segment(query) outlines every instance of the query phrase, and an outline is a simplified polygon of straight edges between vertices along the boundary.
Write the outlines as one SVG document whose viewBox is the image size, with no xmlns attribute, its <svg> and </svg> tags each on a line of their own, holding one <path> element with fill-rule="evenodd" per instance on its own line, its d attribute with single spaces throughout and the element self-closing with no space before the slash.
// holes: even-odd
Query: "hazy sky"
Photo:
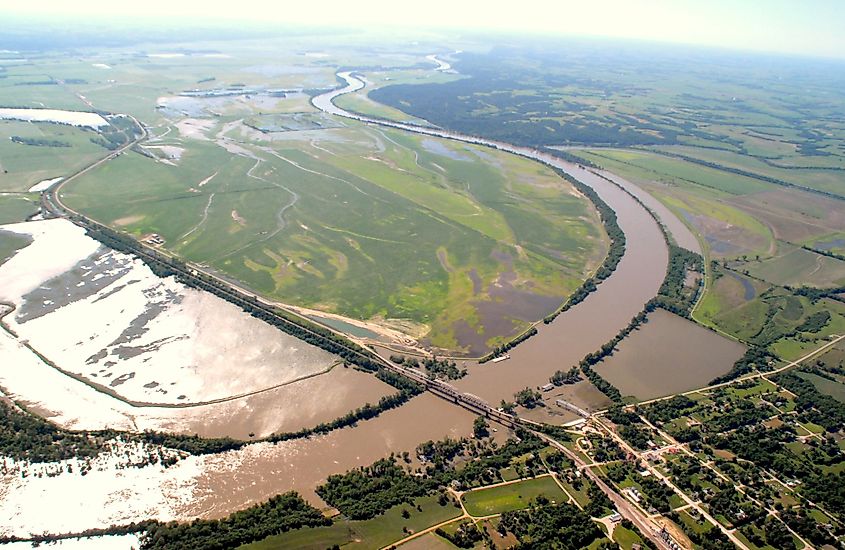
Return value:
<svg viewBox="0 0 845 550">
<path fill-rule="evenodd" d="M 167 15 L 185 20 L 198 16 L 229 20 L 246 19 L 255 21 L 341 25 L 413 26 L 508 30 L 525 32 L 606 36 L 720 46 L 730 48 L 797 53 L 845 58 L 845 0 L 457 0 L 317 0 L 238 0 L 234 2 L 216 2 L 212 0 L 146 0 L 142 1 L 98 0 L 0 0 L 0 13 L 58 14 L 159 15 Z"/>
</svg>

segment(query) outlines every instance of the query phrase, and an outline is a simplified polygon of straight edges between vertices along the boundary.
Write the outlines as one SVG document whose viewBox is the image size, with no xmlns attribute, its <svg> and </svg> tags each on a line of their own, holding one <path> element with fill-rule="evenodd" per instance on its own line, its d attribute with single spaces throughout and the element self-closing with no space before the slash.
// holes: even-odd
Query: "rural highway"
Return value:
<svg viewBox="0 0 845 550">
<path fill-rule="evenodd" d="M 632 522 L 658 549 L 667 550 L 672 550 L 668 543 L 660 536 L 655 524 L 649 518 L 630 502 L 611 488 L 584 462 L 582 458 L 553 438 L 541 433 L 534 433 L 536 435 L 569 458 L 583 474 L 590 478 L 611 501 L 621 515 Z"/>
</svg>

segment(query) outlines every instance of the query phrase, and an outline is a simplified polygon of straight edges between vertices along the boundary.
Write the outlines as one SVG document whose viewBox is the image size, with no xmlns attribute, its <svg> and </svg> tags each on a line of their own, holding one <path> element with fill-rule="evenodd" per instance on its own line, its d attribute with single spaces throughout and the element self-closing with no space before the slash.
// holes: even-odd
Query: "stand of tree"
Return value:
<svg viewBox="0 0 845 550">
<path fill-rule="evenodd" d="M 588 514 L 578 509 L 575 505 L 567 503 L 556 505 L 549 504 L 547 499 L 540 497 L 525 510 L 503 513 L 497 528 L 500 534 L 512 533 L 520 543 L 516 548 L 542 550 L 574 550 L 592 547 L 593 543 L 603 537 L 602 532 Z M 604 548 L 618 548 L 615 544 Z"/>
<path fill-rule="evenodd" d="M 458 526 L 454 533 L 449 533 L 440 528 L 435 529 L 435 533 L 447 540 L 455 546 L 459 548 L 473 548 L 475 545 L 483 540 L 483 534 L 473 521 L 465 521 Z"/>
<path fill-rule="evenodd" d="M 678 315 L 688 318 L 692 307 L 698 294 L 699 286 L 692 288 L 686 285 L 687 272 L 703 273 L 703 256 L 668 242 L 669 252 L 669 262 L 666 276 L 655 300 L 655 305 Z"/>
<path fill-rule="evenodd" d="M 236 512 L 221 520 L 195 520 L 189 523 L 158 523 L 151 525 L 141 539 L 141 550 L 224 550 L 264 539 L 266 537 L 302 527 L 314 527 L 331 525 L 331 521 L 318 510 L 304 501 L 300 495 L 294 492 L 290 492 L 271 497 L 267 502 Z"/>
<path fill-rule="evenodd" d="M 550 378 L 550 383 L 554 384 L 555 386 L 568 385 L 574 384 L 582 380 L 578 367 L 572 367 L 568 371 L 557 370 Z"/>
<path fill-rule="evenodd" d="M 393 458 L 378 460 L 370 466 L 352 470 L 344 474 L 337 474 L 329 476 L 325 484 L 316 489 L 318 495 L 350 519 L 357 520 L 369 519 L 381 514 L 395 505 L 411 501 L 416 497 L 423 496 L 431 489 L 430 484 L 410 476 Z"/>
<path fill-rule="evenodd" d="M 482 357 L 479 361 L 479 363 L 484 363 L 505 354 L 510 350 L 526 340 L 537 334 L 538 332 L 537 328 L 532 326 L 532 327 L 515 338 L 496 347 L 489 353 Z"/>
<path fill-rule="evenodd" d="M 625 253 L 626 245 L 626 238 L 618 223 L 615 211 L 601 199 L 594 190 L 558 168 L 554 168 L 556 173 L 568 181 L 591 201 L 599 212 L 601 220 L 610 239 L 610 244 L 608 252 L 602 264 L 597 270 L 593 277 L 587 279 L 569 298 L 558 310 L 544 318 L 544 323 L 549 324 L 559 315 L 584 300 L 588 295 L 597 290 L 597 285 L 606 279 L 614 272 Z"/>
<path fill-rule="evenodd" d="M 60 148 L 71 147 L 70 143 L 58 140 L 53 140 L 42 138 L 36 138 L 17 136 L 11 136 L 11 141 L 15 143 L 32 146 L 36 146 Z"/>
<path fill-rule="evenodd" d="M 65 540 L 106 536 L 125 535 L 135 533 L 141 533 L 159 524 L 156 520 L 146 520 L 139 522 L 134 522 L 123 525 L 114 525 L 104 528 L 88 529 L 83 531 L 72 533 L 52 534 L 48 533 L 34 534 L 27 537 L 7 536 L 0 536 L 0 545 L 9 544 L 15 542 L 31 542 L 33 548 L 40 547 L 41 544 L 50 543 L 54 543 L 58 541 Z"/>
<path fill-rule="evenodd" d="M 467 374 L 467 369 L 459 369 L 454 361 L 446 359 L 429 358 L 425 358 L 421 361 L 414 357 L 408 357 L 391 355 L 390 360 L 394 363 L 407 366 L 413 368 L 418 368 L 422 366 L 431 378 L 437 378 L 449 380 L 460 379 Z"/>
</svg>

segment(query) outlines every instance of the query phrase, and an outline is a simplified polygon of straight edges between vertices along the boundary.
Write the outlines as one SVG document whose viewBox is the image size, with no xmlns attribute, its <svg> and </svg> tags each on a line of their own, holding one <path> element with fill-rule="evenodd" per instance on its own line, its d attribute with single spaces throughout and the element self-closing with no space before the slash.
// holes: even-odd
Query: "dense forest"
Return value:
<svg viewBox="0 0 845 550">
<path fill-rule="evenodd" d="M 517 47 L 499 46 L 487 53 L 464 52 L 453 65 L 459 73 L 469 77 L 450 82 L 435 84 L 399 84 L 373 90 L 369 95 L 373 100 L 401 110 L 437 125 L 468 134 L 506 141 L 518 145 L 533 147 L 564 144 L 596 144 L 621 146 L 675 144 L 679 130 L 644 119 L 628 120 L 623 116 L 604 121 L 588 116 L 595 108 L 583 102 L 567 101 L 557 88 L 582 84 L 586 87 L 596 88 L 596 80 L 580 77 L 566 77 L 539 70 L 535 63 L 522 63 L 523 52 Z M 623 87 L 604 81 L 599 85 L 609 92 L 624 92 Z M 543 64 L 547 66 L 556 63 L 556 59 L 548 54 L 542 55 Z M 530 94 L 521 89 L 520 82 L 534 82 Z M 573 116 L 561 117 L 562 112 Z M 536 59 L 537 52 L 531 52 Z"/>
</svg>

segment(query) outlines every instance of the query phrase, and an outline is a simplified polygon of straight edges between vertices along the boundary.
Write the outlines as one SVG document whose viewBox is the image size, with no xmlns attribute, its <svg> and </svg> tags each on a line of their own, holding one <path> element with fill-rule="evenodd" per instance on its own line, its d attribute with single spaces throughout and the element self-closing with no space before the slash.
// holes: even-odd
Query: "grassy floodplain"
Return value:
<svg viewBox="0 0 845 550">
<path fill-rule="evenodd" d="M 163 237 L 169 250 L 234 278 L 266 296 L 312 308 L 401 326 L 435 346 L 480 354 L 556 308 L 599 263 L 607 247 L 593 206 L 566 182 L 538 164 L 497 151 L 352 123 L 340 124 L 324 116 L 265 115 L 242 118 L 190 119 L 177 122 L 170 132 L 80 178 L 62 192 L 65 202 L 101 221 L 141 237 L 155 232 Z"/>
<path fill-rule="evenodd" d="M 310 105 L 309 95 L 337 86 L 335 71 L 342 66 L 356 66 L 378 87 L 401 83 L 448 82 L 462 77 L 420 62 L 435 49 L 434 42 L 400 48 L 376 46 L 357 36 L 344 36 L 336 42 L 310 37 L 287 37 L 275 49 L 270 42 L 205 42 L 190 50 L 165 46 L 140 50 L 130 47 L 80 53 L 72 59 L 44 52 L 7 66 L 0 82 L 0 104 L 13 107 L 42 107 L 131 114 L 147 127 L 151 140 L 64 187 L 64 201 L 85 214 L 141 238 L 156 232 L 165 239 L 165 248 L 189 260 L 207 266 L 268 297 L 291 304 L 368 321 L 421 339 L 421 344 L 479 356 L 554 310 L 601 263 L 608 241 L 593 206 L 564 181 L 537 164 L 501 152 L 352 123 L 322 115 Z M 1 121 L 0 137 L 20 136 L 63 144 L 49 147 L 0 140 L 0 191 L 22 192 L 43 179 L 68 175 L 108 153 L 93 131 L 60 125 Z M 394 119 L 402 114 L 357 95 L 349 97 L 350 107 Z M 7 208 L 5 196 L 0 201 L 0 216 L 10 209 L 10 221 L 24 218 L 20 201 Z M 200 97 L 223 89 L 232 95 Z M 467 52 L 478 46 L 455 44 Z"/>
<path fill-rule="evenodd" d="M 567 496 L 550 475 L 489 488 L 476 490 L 465 493 L 462 498 L 465 508 L 470 515 L 477 517 L 499 514 L 508 511 L 526 508 L 530 502 L 540 495 L 544 495 L 551 501 L 555 503 L 567 502 Z"/>
</svg>

